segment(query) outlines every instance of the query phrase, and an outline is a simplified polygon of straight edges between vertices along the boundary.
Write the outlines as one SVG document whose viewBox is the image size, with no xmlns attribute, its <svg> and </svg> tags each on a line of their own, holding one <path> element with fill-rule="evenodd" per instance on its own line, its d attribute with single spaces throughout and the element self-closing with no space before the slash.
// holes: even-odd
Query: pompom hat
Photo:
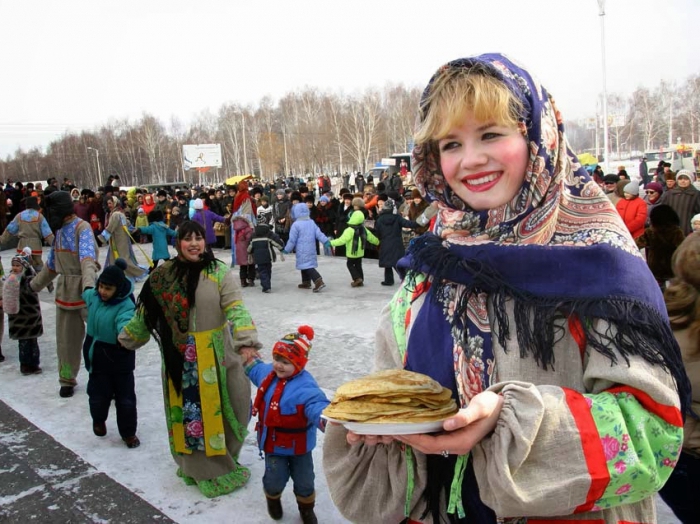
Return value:
<svg viewBox="0 0 700 524">
<path fill-rule="evenodd" d="M 307 364 L 309 352 L 312 346 L 311 341 L 314 337 L 314 330 L 310 326 L 302 325 L 297 330 L 297 332 L 287 334 L 273 346 L 272 354 L 280 356 L 290 361 L 294 366 L 297 373 L 302 371 Z"/>
<path fill-rule="evenodd" d="M 24 269 L 28 269 L 33 275 L 34 271 L 32 264 L 32 252 L 30 247 L 24 247 L 23 251 L 12 256 L 11 263 L 16 262 L 23 266 Z"/>
</svg>

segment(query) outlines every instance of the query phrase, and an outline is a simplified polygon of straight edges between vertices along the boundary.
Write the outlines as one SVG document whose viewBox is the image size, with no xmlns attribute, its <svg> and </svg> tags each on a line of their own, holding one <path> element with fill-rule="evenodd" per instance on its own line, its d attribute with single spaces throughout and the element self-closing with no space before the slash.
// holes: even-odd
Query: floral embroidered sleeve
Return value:
<svg viewBox="0 0 700 524">
<path fill-rule="evenodd" d="M 135 349 L 141 347 L 149 341 L 150 337 L 150 333 L 146 327 L 142 314 L 137 309 L 136 312 L 131 319 L 121 331 L 118 336 L 118 340 L 121 345 L 128 349 Z"/>
<path fill-rule="evenodd" d="M 630 357 L 628 366 L 618 354 L 618 364 L 612 365 L 607 357 L 592 350 L 582 361 L 582 390 L 552 385 L 536 385 L 530 382 L 505 381 L 495 384 L 490 390 L 503 393 L 504 403 L 495 431 L 473 448 L 474 466 L 484 502 L 500 515 L 534 516 L 579 514 L 581 518 L 590 518 L 602 510 L 619 507 L 649 498 L 661 488 L 671 473 L 680 450 L 683 434 L 678 396 L 669 374 L 638 357 Z M 557 344 L 564 344 L 563 354 L 577 353 L 579 348 L 569 335 Z M 561 369 L 565 364 L 558 360 L 557 364 Z M 517 351 L 513 346 L 507 352 Z"/>
<path fill-rule="evenodd" d="M 581 394 L 572 390 L 564 389 L 567 403 L 579 427 L 592 480 L 591 491 L 585 503 L 577 508 L 577 512 L 590 510 L 595 511 L 641 500 L 654 494 L 664 485 L 676 464 L 683 438 L 681 414 L 677 408 L 656 403 L 647 393 L 627 387 L 616 387 L 599 394 Z"/>
</svg>

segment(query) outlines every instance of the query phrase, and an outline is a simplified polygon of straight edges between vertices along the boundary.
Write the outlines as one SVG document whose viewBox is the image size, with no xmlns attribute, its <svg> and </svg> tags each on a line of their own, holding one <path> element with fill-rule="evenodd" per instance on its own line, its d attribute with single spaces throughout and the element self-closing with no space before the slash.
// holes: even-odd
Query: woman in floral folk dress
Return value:
<svg viewBox="0 0 700 524">
<path fill-rule="evenodd" d="M 163 362 L 163 382 L 166 418 L 171 451 L 178 468 L 177 473 L 187 485 L 196 485 L 206 497 L 213 497 L 229 493 L 244 485 L 249 480 L 249 470 L 236 462 L 244 440 L 250 413 L 250 385 L 244 373 L 240 356 L 255 352 L 260 346 L 255 327 L 242 301 L 241 289 L 227 265 L 216 259 L 206 246 L 204 228 L 192 221 L 186 221 L 180 227 L 177 238 L 177 257 L 154 270 L 141 291 L 136 314 L 120 335 L 119 340 L 127 348 L 139 348 L 153 335 L 159 343 Z"/>
</svg>

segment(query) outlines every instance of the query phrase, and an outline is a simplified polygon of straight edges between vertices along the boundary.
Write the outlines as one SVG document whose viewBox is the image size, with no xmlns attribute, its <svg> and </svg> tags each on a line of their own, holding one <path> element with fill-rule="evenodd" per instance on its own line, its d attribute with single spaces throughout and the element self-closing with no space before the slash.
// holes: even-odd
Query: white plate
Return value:
<svg viewBox="0 0 700 524">
<path fill-rule="evenodd" d="M 330 422 L 334 422 L 342 425 L 348 430 L 361 435 L 404 435 L 430 433 L 442 431 L 444 419 L 436 421 L 412 423 L 365 423 L 344 421 L 333 419 L 323 415 L 322 417 Z"/>
</svg>

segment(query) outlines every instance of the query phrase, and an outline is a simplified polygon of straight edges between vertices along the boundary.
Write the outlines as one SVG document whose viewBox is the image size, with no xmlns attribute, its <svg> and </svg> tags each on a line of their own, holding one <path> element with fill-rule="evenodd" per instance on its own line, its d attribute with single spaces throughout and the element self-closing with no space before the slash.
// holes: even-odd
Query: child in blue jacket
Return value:
<svg viewBox="0 0 700 524">
<path fill-rule="evenodd" d="M 253 414 L 260 416 L 256 428 L 259 448 L 265 455 L 266 466 L 263 482 L 269 515 L 277 521 L 282 517 L 281 495 L 291 474 L 298 506 L 303 523 L 312 524 L 318 522 L 314 513 L 315 495 L 312 451 L 316 444 L 316 428 L 324 430 L 325 426 L 320 414 L 330 402 L 312 377 L 305 369 L 314 332 L 310 326 L 300 326 L 297 331 L 286 335 L 273 346 L 273 364 L 263 363 L 256 354 L 249 355 L 245 368 L 246 373 L 258 389 L 253 408 Z"/>
<path fill-rule="evenodd" d="M 168 249 L 169 239 L 176 236 L 176 231 L 168 227 L 165 223 L 162 210 L 153 210 L 148 215 L 149 225 L 147 226 L 138 228 L 142 235 L 151 235 L 153 244 L 152 257 L 153 264 L 149 272 L 152 272 L 157 266 L 160 260 L 166 261 L 170 259 L 170 254 Z"/>
<path fill-rule="evenodd" d="M 93 431 L 96 436 L 103 437 L 107 434 L 106 422 L 111 402 L 114 397 L 116 409 L 117 425 L 121 438 L 129 448 L 137 448 L 141 443 L 136 435 L 137 423 L 137 410 L 134 384 L 135 352 L 124 348 L 117 341 L 118 334 L 134 315 L 135 305 L 133 294 L 133 282 L 123 273 L 128 264 L 119 257 L 114 264 L 104 269 L 97 281 L 97 289 L 87 287 L 82 295 L 87 307 L 87 317 L 86 336 L 83 346 L 84 361 L 89 377 L 87 388 L 90 410 L 93 421 Z"/>
</svg>

